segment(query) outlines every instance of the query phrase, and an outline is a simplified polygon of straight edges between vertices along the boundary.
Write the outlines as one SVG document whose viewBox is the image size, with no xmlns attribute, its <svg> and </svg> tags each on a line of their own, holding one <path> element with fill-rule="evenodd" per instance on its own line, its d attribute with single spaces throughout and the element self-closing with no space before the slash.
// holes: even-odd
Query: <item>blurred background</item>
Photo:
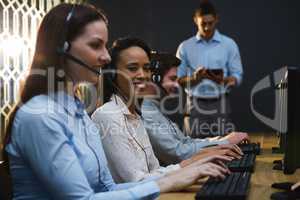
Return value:
<svg viewBox="0 0 300 200">
<path fill-rule="evenodd" d="M 257 82 L 265 77 L 270 75 L 271 85 L 274 86 L 272 73 L 284 66 L 300 66 L 299 51 L 299 38 L 300 34 L 299 17 L 300 1 L 294 0 L 265 0 L 247 1 L 225 0 L 212 0 L 218 9 L 220 16 L 219 31 L 234 39 L 239 46 L 244 68 L 244 76 L 242 85 L 231 92 L 231 99 L 234 122 L 239 130 L 251 132 L 273 132 L 271 128 L 265 125 L 256 118 L 250 108 L 250 92 Z M 130 35 L 140 37 L 150 44 L 154 50 L 175 53 L 179 44 L 184 40 L 196 34 L 197 29 L 193 23 L 193 13 L 198 1 L 194 0 L 187 1 L 155 0 L 108 0 L 90 0 L 88 2 L 104 10 L 108 17 L 110 38 L 109 47 L 116 38 Z M 49 1 L 43 0 L 0 0 L 0 105 L 1 109 L 0 130 L 0 135 L 2 139 L 9 112 L 17 100 L 19 84 L 25 74 L 34 50 L 35 36 L 39 23 L 46 12 L 52 7 L 63 1 L 53 0 Z M 275 96 L 274 89 L 271 87 L 257 93 L 254 98 L 254 107 L 256 111 L 270 118 L 274 117 Z"/>
<path fill-rule="evenodd" d="M 236 126 L 240 130 L 251 132 L 272 132 L 273 130 L 258 120 L 253 114 L 250 107 L 250 93 L 252 89 L 258 81 L 269 75 L 271 79 L 271 85 L 274 86 L 273 79 L 273 72 L 287 65 L 292 66 L 300 66 L 300 54 L 299 56 L 300 34 L 299 17 L 300 1 L 294 0 L 263 0 L 247 1 L 225 0 L 211 0 L 218 9 L 220 16 L 220 21 L 218 27 L 220 32 L 234 39 L 240 48 L 244 70 L 244 76 L 242 85 L 231 92 L 231 101 L 233 114 L 232 117 Z M 155 50 L 162 51 L 166 51 L 175 54 L 178 46 L 182 41 L 196 34 L 197 29 L 193 22 L 193 14 L 198 2 L 197 0 L 183 1 L 133 0 L 127 1 L 117 0 L 103 1 L 105 0 L 89 1 L 95 5 L 102 8 L 108 16 L 109 20 L 110 42 L 119 37 L 128 35 L 140 37 L 147 41 Z M 254 97 L 254 107 L 256 111 L 270 118 L 274 118 L 275 95 L 273 87 L 256 93 Z"/>
</svg>

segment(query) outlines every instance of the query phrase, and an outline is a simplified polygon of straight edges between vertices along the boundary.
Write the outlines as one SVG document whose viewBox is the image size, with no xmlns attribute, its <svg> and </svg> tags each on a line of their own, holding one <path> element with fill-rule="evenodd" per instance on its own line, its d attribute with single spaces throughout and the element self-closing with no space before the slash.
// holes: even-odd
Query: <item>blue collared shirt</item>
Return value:
<svg viewBox="0 0 300 200">
<path fill-rule="evenodd" d="M 208 41 L 204 40 L 199 34 L 186 40 L 179 45 L 177 52 L 177 57 L 181 59 L 181 64 L 178 69 L 178 77 L 189 76 L 201 65 L 207 69 L 218 69 L 222 68 L 224 73 L 224 77 L 232 76 L 237 79 L 238 86 L 242 80 L 243 70 L 239 50 L 237 44 L 230 38 L 226 36 L 221 34 L 216 30 L 213 38 Z M 226 93 L 226 89 L 223 85 L 219 85 L 211 80 L 205 79 L 200 82 L 200 83 L 189 90 L 189 94 L 193 96 L 207 98 L 211 98 L 218 97 L 222 94 Z"/>
<path fill-rule="evenodd" d="M 59 92 L 52 95 L 42 95 L 36 96 L 20 107 L 14 120 L 11 140 L 6 149 L 9 155 L 11 176 L 13 180 L 14 199 L 35 199 L 39 200 L 44 199 L 97 199 L 101 200 L 128 199 L 155 199 L 159 194 L 159 187 L 155 182 L 150 180 L 138 183 L 115 184 L 107 166 L 107 161 L 103 150 L 98 128 L 90 119 L 79 100 L 70 96 L 63 92 Z"/>
<path fill-rule="evenodd" d="M 165 116 L 162 113 L 159 108 L 159 104 L 155 100 L 149 99 L 143 99 L 142 110 L 143 121 L 150 139 L 153 149 L 160 162 L 165 165 L 168 165 L 181 162 L 182 161 L 189 158 L 197 153 L 207 146 L 216 145 L 226 144 L 230 143 L 226 140 L 197 139 L 186 136 L 184 134 L 178 127 L 178 126 Z"/>
</svg>

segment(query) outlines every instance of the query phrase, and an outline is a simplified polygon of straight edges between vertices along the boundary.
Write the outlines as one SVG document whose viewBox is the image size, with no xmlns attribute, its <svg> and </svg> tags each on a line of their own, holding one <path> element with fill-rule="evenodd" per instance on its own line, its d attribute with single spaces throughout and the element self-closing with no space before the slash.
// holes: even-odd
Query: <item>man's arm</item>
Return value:
<svg viewBox="0 0 300 200">
<path fill-rule="evenodd" d="M 237 45 L 233 40 L 230 46 L 229 47 L 229 51 L 228 66 L 229 75 L 225 80 L 225 84 L 228 86 L 236 86 L 241 84 L 242 80 L 243 73 L 243 69 L 239 49 Z"/>
<path fill-rule="evenodd" d="M 177 126 L 169 120 L 158 110 L 153 107 L 143 105 L 142 110 L 144 124 L 150 139 L 152 145 L 157 155 L 165 164 L 178 163 L 193 156 L 205 147 L 210 145 L 227 144 L 228 142 L 224 140 L 222 141 L 211 141 L 207 139 L 194 139 L 185 136 Z"/>
<path fill-rule="evenodd" d="M 178 79 L 178 83 L 183 87 L 192 87 L 198 84 L 204 77 L 205 69 L 204 71 L 203 67 L 198 67 L 197 70 L 195 70 L 191 67 L 187 57 L 184 45 L 184 43 L 181 43 L 178 48 L 177 51 L 176 55 L 181 61 L 181 63 L 178 68 L 177 73 Z"/>
<path fill-rule="evenodd" d="M 209 79 L 216 82 L 216 83 L 220 84 L 224 82 L 223 76 L 217 75 L 201 66 L 199 66 L 195 72 L 190 76 L 185 76 L 178 79 L 178 82 L 181 86 L 185 87 L 190 86 L 192 87 L 196 85 L 204 79 Z"/>
<path fill-rule="evenodd" d="M 188 87 L 188 86 L 192 87 L 198 84 L 204 77 L 203 75 L 202 77 L 200 73 L 195 73 L 195 72 L 190 76 L 185 76 L 178 78 L 178 83 L 183 87 Z"/>
</svg>

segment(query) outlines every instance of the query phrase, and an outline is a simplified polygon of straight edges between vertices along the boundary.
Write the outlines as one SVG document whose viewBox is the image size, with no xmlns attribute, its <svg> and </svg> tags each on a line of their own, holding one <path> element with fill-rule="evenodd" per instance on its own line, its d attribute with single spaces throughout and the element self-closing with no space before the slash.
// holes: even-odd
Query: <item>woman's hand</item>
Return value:
<svg viewBox="0 0 300 200">
<path fill-rule="evenodd" d="M 230 171 L 222 164 L 220 165 L 215 163 L 218 163 L 224 161 L 229 161 L 229 159 L 225 157 L 221 156 L 210 156 L 210 157 L 200 160 L 197 161 L 188 166 L 169 174 L 164 177 L 160 178 L 157 182 L 159 187 L 160 187 L 161 193 L 166 192 L 174 191 L 178 191 L 187 187 L 193 184 L 199 179 L 208 176 L 220 179 L 224 179 L 226 175 L 230 173 Z"/>
<path fill-rule="evenodd" d="M 297 190 L 295 189 L 299 188 L 300 184 L 300 181 L 296 183 L 291 187 L 291 190 Z"/>
<path fill-rule="evenodd" d="M 202 150 L 196 154 L 192 156 L 192 157 L 181 162 L 180 165 L 182 167 L 189 165 L 198 160 L 202 160 L 203 161 L 211 156 L 225 156 L 230 159 L 232 160 L 235 159 L 241 159 L 241 158 L 243 155 L 243 153 L 240 148 L 236 145 L 232 145 L 228 144 L 229 145 L 221 145 L 213 147 L 209 147 Z"/>
</svg>

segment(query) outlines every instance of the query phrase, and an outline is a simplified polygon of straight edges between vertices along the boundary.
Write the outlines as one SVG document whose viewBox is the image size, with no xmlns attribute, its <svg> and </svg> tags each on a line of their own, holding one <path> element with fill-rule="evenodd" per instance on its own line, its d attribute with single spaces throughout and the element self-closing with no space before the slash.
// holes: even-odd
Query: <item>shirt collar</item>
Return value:
<svg viewBox="0 0 300 200">
<path fill-rule="evenodd" d="M 146 97 L 143 101 L 143 105 L 150 106 L 152 107 L 153 106 L 159 107 L 159 99 L 147 98 Z"/>
<path fill-rule="evenodd" d="M 77 115 L 78 116 L 83 116 L 84 114 L 85 108 L 82 102 L 76 97 L 72 96 L 68 94 L 64 91 L 60 91 L 50 94 L 50 97 L 54 99 L 54 101 L 64 107 L 64 108 L 67 112 L 73 116 Z"/>
<path fill-rule="evenodd" d="M 212 38 L 209 42 L 213 41 L 220 42 L 221 42 L 221 35 L 218 30 L 215 30 L 215 32 Z M 197 42 L 205 41 L 200 35 L 198 32 L 196 35 L 196 38 Z"/>
<path fill-rule="evenodd" d="M 133 118 L 140 118 L 136 116 L 138 115 L 136 115 L 132 114 L 123 100 L 118 95 L 114 94 L 113 96 L 112 94 L 111 100 L 115 102 L 119 107 L 120 110 L 123 114 L 125 116 L 129 118 L 135 119 Z"/>
</svg>

